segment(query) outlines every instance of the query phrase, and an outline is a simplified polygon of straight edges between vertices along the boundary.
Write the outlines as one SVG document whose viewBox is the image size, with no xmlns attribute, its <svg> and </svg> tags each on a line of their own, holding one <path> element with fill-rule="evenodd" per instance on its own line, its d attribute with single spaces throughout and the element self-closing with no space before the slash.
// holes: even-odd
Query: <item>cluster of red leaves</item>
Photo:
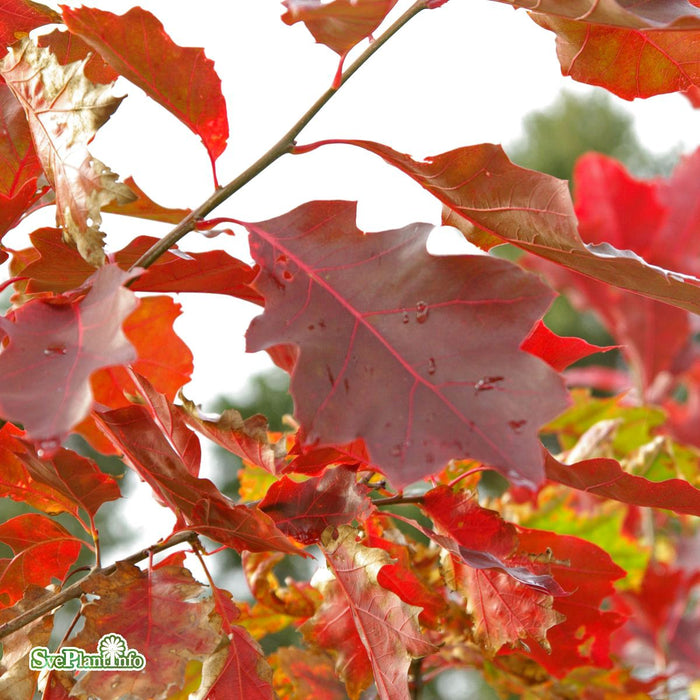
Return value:
<svg viewBox="0 0 700 700">
<path fill-rule="evenodd" d="M 0 496 L 32 508 L 0 524 L 0 639 L 0 698 L 106 698 L 358 698 L 372 683 L 383 700 L 408 699 L 425 679 L 460 666 L 480 669 L 502 691 L 553 697 L 647 697 L 665 683 L 691 683 L 700 664 L 696 517 L 700 514 L 699 453 L 671 437 L 700 446 L 700 373 L 693 314 L 700 311 L 697 187 L 700 153 L 686 157 L 669 180 L 636 181 L 616 162 L 592 154 L 576 170 L 574 203 L 565 182 L 513 165 L 498 146 L 483 143 L 420 160 L 370 141 L 329 141 L 291 148 L 296 155 L 339 142 L 369 151 L 413 179 L 444 204 L 444 220 L 485 250 L 507 241 L 530 253 L 522 266 L 491 256 L 433 257 L 426 252 L 429 223 L 369 234 L 356 228 L 354 202 L 310 202 L 272 220 L 247 224 L 255 268 L 219 250 L 190 254 L 172 248 L 145 271 L 133 266 L 157 241 L 141 236 L 105 259 L 101 211 L 176 224 L 192 212 L 158 206 L 129 178 L 123 181 L 87 151 L 93 135 L 119 105 L 110 88 L 119 75 L 135 84 L 199 136 L 213 164 L 226 148 L 228 121 L 219 78 L 203 50 L 175 45 L 155 16 L 138 7 L 121 16 L 91 8 L 63 8 L 60 14 L 29 0 L 7 0 L 0 11 L 4 55 L 0 68 L 0 238 L 38 207 L 56 205 L 57 227 L 34 230 L 26 250 L 1 250 L 13 276 L 12 307 L 0 320 Z M 700 11 L 689 2 L 542 1 L 507 3 L 532 10 L 535 22 L 555 33 L 563 72 L 629 98 L 700 89 Z M 261 415 L 246 419 L 233 409 L 211 417 L 177 394 L 192 374 L 192 354 L 172 330 L 180 309 L 170 295 L 181 292 L 224 294 L 265 307 L 247 332 L 248 350 L 266 350 L 290 375 L 298 431 L 274 436 Z M 104 503 L 121 498 L 118 482 L 91 460 L 61 445 L 72 432 L 82 435 L 100 452 L 119 456 L 175 515 L 174 535 L 186 536 L 203 564 L 202 536 L 239 553 L 254 602 L 236 604 L 207 571 L 208 585 L 195 581 L 181 551 L 139 569 L 140 556 L 102 568 L 96 514 Z M 554 295 L 533 268 L 600 315 L 625 354 L 638 392 L 603 401 L 567 392 L 566 377 L 595 386 L 600 373 L 567 369 L 574 361 L 605 349 L 553 334 L 541 321 Z M 49 645 L 55 608 L 82 593 L 81 628 L 64 643 L 93 652 L 102 635 L 118 633 L 147 659 L 144 671 L 55 671 L 40 675 L 28 666 L 31 648 Z M 284 0 L 286 24 L 302 21 L 316 40 L 342 56 L 335 87 L 339 87 L 345 56 L 381 26 L 397 0 Z M 200 474 L 202 437 L 243 459 L 238 500 Z M 279 580 L 274 569 L 288 557 L 310 557 L 314 550 L 327 562 L 309 581 Z M 299 630 L 304 642 L 264 655 L 257 640 L 288 628 Z M 93 550 L 97 567 L 72 587 L 66 583 L 84 549 Z M 487 468 L 506 476 L 510 487 L 497 497 L 480 478 Z M 542 429 L 566 451 L 556 456 L 542 447 Z M 446 6 L 446 0 L 424 0 L 410 11 Z M 652 669 L 643 683 L 632 673 Z M 27 32 L 48 28 L 35 42 Z"/>
</svg>

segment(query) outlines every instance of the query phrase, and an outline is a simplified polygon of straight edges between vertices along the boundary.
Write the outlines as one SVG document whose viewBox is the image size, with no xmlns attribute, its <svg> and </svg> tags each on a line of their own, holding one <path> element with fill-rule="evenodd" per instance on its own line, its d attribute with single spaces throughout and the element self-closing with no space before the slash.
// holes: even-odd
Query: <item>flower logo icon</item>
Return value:
<svg viewBox="0 0 700 700">
<path fill-rule="evenodd" d="M 116 659 L 124 656 L 127 649 L 127 644 L 125 639 L 120 634 L 113 633 L 102 636 L 98 644 L 98 652 L 102 658 L 104 658 L 109 666 L 116 666 Z"/>
</svg>

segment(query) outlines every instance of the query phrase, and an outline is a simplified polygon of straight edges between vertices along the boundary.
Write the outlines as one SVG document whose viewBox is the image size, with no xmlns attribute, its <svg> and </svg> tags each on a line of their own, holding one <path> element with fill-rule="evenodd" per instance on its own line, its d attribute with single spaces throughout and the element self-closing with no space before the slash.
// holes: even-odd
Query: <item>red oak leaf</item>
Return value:
<svg viewBox="0 0 700 700">
<path fill-rule="evenodd" d="M 296 647 L 281 647 L 270 657 L 271 663 L 275 669 L 273 680 L 274 687 L 280 697 L 313 698 L 317 700 L 347 700 L 347 695 L 343 686 L 337 679 L 330 657 L 325 654 L 310 651 Z"/>
<path fill-rule="evenodd" d="M 552 628 L 563 620 L 563 616 L 553 609 L 553 598 L 545 593 L 525 587 L 504 573 L 493 569 L 475 569 L 452 558 L 452 571 L 448 573 L 451 585 L 465 597 L 467 611 L 473 619 L 473 634 L 476 640 L 491 653 L 495 653 L 505 645 L 522 647 L 518 643 L 527 639 L 535 639 L 544 650 L 549 651 L 550 647 L 547 637 Z"/>
<path fill-rule="evenodd" d="M 438 486 L 424 495 L 424 509 L 445 536 L 436 535 L 422 528 L 424 533 L 450 552 L 459 564 L 465 564 L 476 570 L 500 570 L 519 583 L 550 596 L 565 596 L 565 589 L 551 575 L 545 563 L 537 558 L 544 553 L 545 548 L 538 550 L 525 550 L 521 547 L 515 526 L 503 520 L 496 511 L 482 508 L 470 492 L 454 492 L 447 486 Z"/>
<path fill-rule="evenodd" d="M 599 352 L 606 352 L 617 348 L 619 346 L 595 346 L 577 337 L 561 337 L 549 330 L 542 321 L 538 321 L 528 336 L 521 345 L 522 349 L 544 360 L 557 371 L 563 371 L 571 364 L 583 358 Z"/>
<path fill-rule="evenodd" d="M 52 32 L 38 37 L 38 46 L 43 47 L 48 47 L 58 60 L 59 64 L 64 66 L 77 61 L 85 61 L 84 74 L 92 83 L 109 84 L 113 82 L 119 77 L 118 73 L 105 63 L 101 56 L 97 53 L 77 35 L 57 29 Z"/>
<path fill-rule="evenodd" d="M 120 104 L 121 99 L 113 97 L 111 86 L 92 83 L 84 75 L 82 61 L 62 66 L 49 48 L 37 47 L 29 37 L 12 47 L 0 66 L 0 73 L 24 108 L 36 150 L 45 175 L 55 192 L 56 216 L 67 240 L 72 241 L 86 260 L 97 267 L 104 262 L 104 235 L 99 231 L 102 207 L 116 199 L 125 202 L 135 197 L 130 189 L 117 181 L 117 175 L 89 153 L 87 145 Z"/>
<path fill-rule="evenodd" d="M 0 607 L 11 605 L 22 598 L 25 590 L 31 584 L 45 587 L 55 579 L 62 581 L 79 555 L 83 542 L 66 530 L 63 526 L 43 515 L 35 514 L 25 514 L 10 519 L 0 525 L 0 540 L 12 550 L 14 557 L 10 559 L 0 559 Z"/>
<path fill-rule="evenodd" d="M 141 88 L 152 98 L 168 110 L 201 138 L 213 164 L 225 149 L 229 133 L 225 101 L 221 91 L 221 83 L 211 60 L 207 59 L 202 48 L 182 48 L 174 43 L 156 17 L 138 6 L 121 16 L 89 7 L 70 8 L 62 7 L 63 19 L 68 29 L 93 47 L 113 69 Z M 177 72 L 171 69 L 177 65 Z"/>
<path fill-rule="evenodd" d="M 180 252 L 176 247 L 163 254 L 150 268 L 142 272 L 130 285 L 131 290 L 149 292 L 194 292 L 226 294 L 261 304 L 262 298 L 250 285 L 257 271 L 223 251 L 193 252 Z M 22 268 L 16 261 L 13 270 L 13 274 L 29 277 L 24 290 L 28 295 L 46 291 L 61 292 L 78 287 L 94 270 L 75 250 L 62 244 L 60 230 L 49 228 L 41 228 L 29 235 L 34 247 L 13 253 L 15 260 L 28 260 L 31 251 L 31 259 Z M 159 239 L 140 235 L 124 248 L 110 256 L 123 269 L 127 270 Z"/>
<path fill-rule="evenodd" d="M 275 474 L 284 463 L 285 449 L 284 440 L 280 440 L 276 443 L 272 442 L 268 430 L 268 420 L 261 414 L 254 415 L 244 420 L 238 411 L 230 409 L 219 415 L 208 415 L 203 413 L 190 401 L 181 396 L 184 405 L 178 407 L 188 425 L 220 446 L 247 461 Z"/>
<path fill-rule="evenodd" d="M 354 471 L 344 467 L 328 468 L 321 477 L 312 477 L 300 483 L 295 482 L 285 476 L 270 486 L 265 497 L 259 505 L 260 509 L 272 518 L 281 531 L 306 545 L 318 542 L 322 533 L 326 527 L 347 524 L 356 519 L 362 519 L 368 515 L 371 506 L 367 494 L 368 488 L 358 484 Z"/>
<path fill-rule="evenodd" d="M 94 414 L 97 420 L 114 444 L 120 448 L 131 465 L 143 480 L 151 486 L 157 499 L 173 511 L 181 523 L 226 545 L 240 550 L 261 551 L 277 550 L 296 554 L 300 552 L 275 526 L 272 520 L 258 509 L 234 504 L 220 492 L 210 480 L 195 477 L 193 464 L 186 464 L 193 450 L 181 432 L 187 428 L 181 423 L 176 427 L 180 434 L 176 441 L 163 430 L 163 418 L 157 420 L 145 406 L 134 405 L 111 411 Z M 175 410 L 170 413 L 174 423 L 184 421 Z"/>
<path fill-rule="evenodd" d="M 321 647 L 338 650 L 336 669 L 346 684 L 351 697 L 357 697 L 373 675 L 379 696 L 383 700 L 409 700 L 409 691 L 407 679 L 411 659 L 431 654 L 436 649 L 422 637 L 417 621 L 419 609 L 405 603 L 394 593 L 383 588 L 377 583 L 377 576 L 382 567 L 392 562 L 384 550 L 366 547 L 356 542 L 356 530 L 347 526 L 339 526 L 334 536 L 334 528 L 329 528 L 322 537 L 323 550 L 335 578 L 322 584 L 324 602 L 314 617 L 305 624 L 306 633 Z"/>
<path fill-rule="evenodd" d="M 176 224 L 191 213 L 190 209 L 169 208 L 160 205 L 150 199 L 136 183 L 133 177 L 127 177 L 124 182 L 134 195 L 134 199 L 128 202 L 115 201 L 103 207 L 103 211 L 121 215 L 162 222 Z"/>
<path fill-rule="evenodd" d="M 566 618 L 550 630 L 547 636 L 551 652 L 533 645 L 526 653 L 534 658 L 554 676 L 562 677 L 573 668 L 591 665 L 606 668 L 611 667 L 610 652 L 610 635 L 625 621 L 620 614 L 600 608 L 605 599 L 614 593 L 613 582 L 625 576 L 626 572 L 615 564 L 607 553 L 597 546 L 580 538 L 518 527 L 518 535 L 521 547 L 528 552 L 547 552 L 547 564 L 555 578 L 570 595 L 554 598 L 553 609 Z"/>
<path fill-rule="evenodd" d="M 134 294 L 121 285 L 131 277 L 114 265 L 107 265 L 96 272 L 87 282 L 83 289 L 68 295 L 30 301 L 0 319 L 0 327 L 10 341 L 0 354 L 0 412 L 8 419 L 22 423 L 31 439 L 41 441 L 47 449 L 54 446 L 80 421 L 87 415 L 92 403 L 89 380 L 92 373 L 102 367 L 127 363 L 135 359 L 135 352 L 122 331 L 121 325 L 137 303 Z"/>
<path fill-rule="evenodd" d="M 476 244 L 484 232 L 519 247 L 524 250 L 590 277 L 696 313 L 700 313 L 700 279 L 677 274 L 647 263 L 644 259 L 628 250 L 618 250 L 612 245 L 586 246 L 576 229 L 576 218 L 566 182 L 541 173 L 519 167 L 510 162 L 500 146 L 489 144 L 466 147 L 417 161 L 386 146 L 368 141 L 346 141 L 332 140 L 296 147 L 294 153 L 305 153 L 326 144 L 340 143 L 360 147 L 380 156 L 388 163 L 409 175 L 454 213 L 449 219 L 452 224 L 459 217 L 471 226 L 459 226 L 462 230 L 472 229 L 477 232 Z"/>
<path fill-rule="evenodd" d="M 578 81 L 601 86 L 626 100 L 685 90 L 700 85 L 700 65 L 697 48 L 700 32 L 697 14 L 692 21 L 694 27 L 687 29 L 632 29 L 572 20 L 533 12 L 532 19 L 542 27 L 557 34 L 557 53 L 563 74 Z"/>
<path fill-rule="evenodd" d="M 92 652 L 103 635 L 115 633 L 123 636 L 129 648 L 145 655 L 147 671 L 103 670 L 89 672 L 78 681 L 73 694 L 97 697 L 166 697 L 183 686 L 186 664 L 192 660 L 204 661 L 217 647 L 220 637 L 221 620 L 215 615 L 212 597 L 202 597 L 207 589 L 193 579 L 189 571 L 180 567 L 171 566 L 155 568 L 147 572 L 120 562 L 115 572 L 109 575 L 95 571 L 83 584 L 83 590 L 93 599 L 84 604 L 81 612 L 86 625 L 69 644 Z"/>
<path fill-rule="evenodd" d="M 60 449 L 49 459 L 40 459 L 33 449 L 22 443 L 15 448 L 14 453 L 23 465 L 33 485 L 43 486 L 54 494 L 54 504 L 59 505 L 66 503 L 68 507 L 63 505 L 62 509 L 78 517 L 78 509 L 82 507 L 92 518 L 104 503 L 120 498 L 120 489 L 114 478 L 102 472 L 94 462 L 70 450 Z M 50 500 L 38 506 L 46 512 L 53 514 L 57 513 Z"/>
<path fill-rule="evenodd" d="M 647 567 L 639 591 L 632 590 L 618 593 L 615 607 L 628 617 L 626 624 L 615 635 L 613 639 L 615 650 L 627 662 L 638 668 L 645 667 L 654 668 L 662 657 L 665 669 L 673 673 L 684 673 L 693 679 L 700 664 L 700 611 L 693 601 L 694 593 L 700 586 L 700 572 L 696 566 L 689 571 L 652 560 Z"/>
<path fill-rule="evenodd" d="M 538 484 L 543 477 L 537 430 L 547 417 L 556 415 L 567 402 L 561 379 L 546 364 L 519 349 L 522 340 L 550 302 L 550 292 L 537 280 L 506 261 L 480 256 L 432 257 L 424 247 L 432 227 L 421 223 L 395 231 L 365 234 L 355 227 L 355 203 L 315 201 L 274 220 L 246 225 L 250 231 L 252 253 L 263 269 L 255 283 L 266 299 L 265 314 L 254 319 L 247 333 L 249 351 L 293 343 L 301 349 L 290 382 L 296 413 L 308 444 L 341 445 L 363 438 L 371 460 L 398 488 L 440 470 L 450 458 L 472 457 L 495 467 L 514 480 Z"/>
<path fill-rule="evenodd" d="M 326 45 L 341 56 L 345 55 L 359 42 L 374 32 L 398 0 L 335 0 L 325 3 L 320 0 L 282 0 L 287 10 L 281 19 L 289 25 L 302 21 L 318 43 Z"/>
<path fill-rule="evenodd" d="M 609 242 L 618 249 L 630 249 L 652 264 L 693 274 L 699 272 L 697 234 L 700 230 L 700 212 L 695 205 L 697 179 L 700 175 L 700 150 L 682 162 L 670 180 L 641 181 L 632 177 L 619 162 L 605 156 L 590 153 L 579 160 L 574 171 L 575 207 L 583 240 L 601 250 Z M 596 310 L 610 332 L 622 345 L 625 353 L 640 375 L 645 389 L 649 389 L 661 372 L 678 372 L 684 369 L 681 359 L 688 343 L 691 321 L 685 311 L 586 278 L 561 268 L 554 268 L 543 261 L 530 261 L 528 265 L 544 272 L 556 287 L 570 291 L 577 306 Z"/>
<path fill-rule="evenodd" d="M 638 29 L 647 28 L 669 28 L 696 27 L 700 26 L 700 11 L 685 0 L 653 0 L 641 3 L 630 0 L 570 0 L 564 4 L 556 0 L 496 0 L 514 7 L 589 23 Z"/>
<path fill-rule="evenodd" d="M 585 460 L 569 466 L 560 462 L 547 452 L 545 456 L 545 466 L 547 478 L 551 480 L 579 490 L 638 506 L 667 509 L 679 513 L 700 516 L 700 490 L 682 479 L 669 479 L 665 481 L 657 482 L 625 472 L 616 460 L 603 458 Z"/>
<path fill-rule="evenodd" d="M 31 0 L 3 0 L 0 16 L 0 45 L 4 47 L 12 44 L 21 36 L 38 27 L 55 22 L 60 22 L 60 15 L 50 8 Z"/>
<path fill-rule="evenodd" d="M 1 82 L 0 87 L 0 129 L 5 136 L 0 141 L 0 237 L 16 225 L 37 195 L 37 179 L 42 173 L 41 165 L 35 151 L 26 117 L 21 105 L 8 86 Z"/>
<path fill-rule="evenodd" d="M 31 698 L 35 695 L 38 678 L 38 674 L 29 669 L 29 655 L 35 646 L 48 646 L 53 626 L 53 615 L 49 613 L 25 625 L 15 632 L 3 637 L 3 654 L 0 663 L 0 697 L 11 698 Z M 0 610 L 0 627 L 6 623 L 44 602 L 51 595 L 48 590 L 32 585 L 26 591 L 23 598 L 11 607 Z"/>
</svg>

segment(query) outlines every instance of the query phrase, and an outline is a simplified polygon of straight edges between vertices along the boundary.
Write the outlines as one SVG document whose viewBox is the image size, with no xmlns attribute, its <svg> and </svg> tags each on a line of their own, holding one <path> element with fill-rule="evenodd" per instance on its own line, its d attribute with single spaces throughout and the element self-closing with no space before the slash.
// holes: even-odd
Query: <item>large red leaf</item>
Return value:
<svg viewBox="0 0 700 700">
<path fill-rule="evenodd" d="M 320 0 L 282 0 L 287 10 L 281 19 L 289 25 L 302 21 L 318 43 L 324 44 L 340 55 L 343 56 L 359 42 L 373 33 L 398 0 L 334 0 L 325 3 Z"/>
<path fill-rule="evenodd" d="M 225 101 L 221 91 L 221 82 L 215 71 L 213 62 L 205 56 L 203 49 L 178 47 L 167 34 L 159 20 L 146 10 L 136 6 L 121 16 L 89 7 L 69 8 L 62 8 L 64 21 L 71 32 L 78 35 L 98 52 L 106 62 L 119 73 L 141 88 L 152 98 L 173 114 L 201 138 L 213 163 L 224 150 L 229 133 Z"/>
<path fill-rule="evenodd" d="M 625 472 L 617 461 L 613 459 L 599 458 L 586 460 L 570 465 L 563 464 L 547 452 L 545 458 L 545 466 L 547 478 L 575 489 L 638 506 L 667 509 L 679 513 L 700 516 L 700 491 L 685 480 L 673 479 L 657 482 Z"/>
<path fill-rule="evenodd" d="M 136 183 L 133 177 L 127 177 L 123 183 L 132 191 L 135 197 L 131 202 L 113 202 L 104 207 L 102 211 L 122 215 L 174 224 L 178 223 L 191 213 L 191 209 L 183 209 L 164 207 L 151 200 Z"/>
<path fill-rule="evenodd" d="M 120 562 L 112 575 L 94 573 L 83 585 L 83 590 L 93 598 L 83 605 L 84 628 L 69 644 L 93 652 L 103 634 L 120 633 L 130 648 L 146 656 L 146 667 L 140 671 L 90 671 L 79 680 L 73 694 L 85 697 L 137 697 L 144 698 L 167 697 L 182 687 L 187 663 L 192 660 L 205 661 L 217 646 L 220 638 L 221 620 L 215 615 L 212 598 L 203 596 L 207 589 L 193 579 L 189 571 L 177 566 L 157 567 L 146 572 Z"/>
<path fill-rule="evenodd" d="M 249 225 L 252 253 L 263 269 L 255 283 L 266 299 L 266 313 L 254 319 L 248 331 L 248 350 L 261 350 L 292 342 L 300 347 L 299 357 L 292 374 L 291 390 L 295 401 L 295 414 L 303 429 L 307 444 L 347 444 L 360 437 L 366 442 L 370 460 L 399 488 L 440 470 L 450 458 L 472 457 L 495 467 L 511 478 L 526 483 L 539 483 L 543 477 L 537 431 L 546 418 L 557 414 L 567 402 L 561 379 L 544 363 L 518 348 L 551 299 L 548 288 L 510 263 L 482 256 L 432 257 L 424 247 L 432 227 L 421 223 L 398 230 L 364 235 L 355 225 L 355 203 L 315 201 L 276 219 Z"/>
<path fill-rule="evenodd" d="M 410 697 L 407 679 L 411 658 L 429 655 L 436 648 L 422 637 L 417 620 L 418 609 L 403 602 L 396 594 L 381 587 L 376 580 L 381 567 L 392 562 L 384 550 L 366 547 L 356 542 L 356 530 L 347 526 L 341 526 L 335 531 L 330 527 L 322 537 L 323 549 L 335 579 L 324 583 L 324 602 L 314 618 L 307 623 L 309 633 L 320 646 L 334 648 L 333 644 L 345 651 L 345 659 L 340 655 L 336 666 L 344 680 L 357 690 L 356 679 L 351 677 L 355 665 L 366 666 L 363 657 L 368 658 L 379 696 L 383 700 L 406 700 Z M 345 631 L 350 632 L 345 641 L 338 637 Z M 356 649 L 353 653 L 348 644 L 355 645 Z M 361 648 L 356 644 L 359 637 Z"/>
<path fill-rule="evenodd" d="M 0 328 L 10 340 L 0 355 L 0 411 L 4 417 L 23 424 L 30 438 L 43 442 L 46 448 L 56 447 L 60 441 L 90 410 L 92 402 L 89 380 L 92 373 L 102 367 L 127 363 L 135 359 L 134 351 L 121 329 L 121 325 L 137 303 L 134 294 L 121 286 L 130 276 L 114 265 L 106 265 L 92 276 L 82 291 L 54 298 L 32 300 L 0 319 Z"/>
<path fill-rule="evenodd" d="M 195 477 L 192 464 L 186 465 L 187 456 L 182 449 L 188 444 L 181 431 L 186 428 L 180 422 L 177 427 L 179 435 L 177 442 L 162 430 L 163 419 L 157 421 L 145 406 L 134 405 L 96 415 L 97 420 L 113 442 L 122 450 L 126 458 L 142 479 L 150 485 L 159 500 L 173 511 L 180 522 L 226 545 L 240 550 L 261 551 L 276 550 L 291 553 L 299 553 L 292 543 L 276 528 L 272 520 L 258 509 L 234 504 L 219 492 L 211 480 Z M 176 424 L 183 420 L 175 410 L 170 416 Z"/>
<path fill-rule="evenodd" d="M 371 506 L 367 494 L 368 488 L 359 485 L 354 471 L 342 466 L 333 469 L 329 468 L 321 477 L 313 477 L 301 483 L 295 482 L 285 476 L 270 487 L 258 507 L 273 519 L 280 530 L 304 544 L 317 543 L 326 527 L 342 525 L 367 516 Z"/>
<path fill-rule="evenodd" d="M 46 6 L 31 0 L 3 0 L 0 10 L 0 43 L 2 47 L 8 46 L 15 42 L 17 38 L 40 26 L 60 21 L 60 16 L 53 10 Z"/>
<path fill-rule="evenodd" d="M 578 81 L 601 86 L 626 100 L 685 90 L 700 85 L 700 29 L 696 18 L 692 29 L 630 29 L 567 19 L 538 13 L 531 15 L 536 23 L 557 34 L 557 53 L 561 66 L 562 73 Z"/>
<path fill-rule="evenodd" d="M 44 515 L 34 514 L 25 514 L 10 519 L 0 525 L 0 541 L 10 547 L 15 556 L 10 559 L 0 559 L 0 607 L 4 607 L 21 599 L 27 586 L 33 584 L 44 587 L 50 584 L 54 578 L 62 581 L 79 555 L 83 542 L 69 532 L 62 526 Z"/>
<path fill-rule="evenodd" d="M 582 240 L 576 228 L 576 218 L 566 182 L 541 173 L 525 169 L 511 163 L 499 145 L 485 144 L 462 148 L 418 161 L 376 142 L 333 140 L 297 147 L 295 153 L 303 153 L 327 144 L 341 143 L 360 147 L 376 154 L 411 177 L 442 202 L 451 213 L 450 223 L 458 224 L 469 238 L 472 231 L 481 235 L 485 232 L 543 258 L 598 280 L 700 314 L 700 279 L 685 276 L 647 263 L 644 259 L 628 250 L 618 250 L 613 245 L 587 246 Z"/>
<path fill-rule="evenodd" d="M 103 264 L 104 235 L 99 231 L 102 207 L 116 199 L 125 202 L 135 198 L 130 189 L 117 181 L 117 175 L 89 153 L 87 145 L 120 104 L 121 99 L 113 97 L 110 85 L 92 83 L 85 76 L 82 61 L 62 66 L 49 48 L 40 48 L 26 37 L 22 42 L 12 47 L 0 66 L 0 73 L 25 110 L 35 147 L 44 172 L 56 195 L 56 217 L 67 239 L 73 242 L 87 261 L 94 265 Z"/>
</svg>

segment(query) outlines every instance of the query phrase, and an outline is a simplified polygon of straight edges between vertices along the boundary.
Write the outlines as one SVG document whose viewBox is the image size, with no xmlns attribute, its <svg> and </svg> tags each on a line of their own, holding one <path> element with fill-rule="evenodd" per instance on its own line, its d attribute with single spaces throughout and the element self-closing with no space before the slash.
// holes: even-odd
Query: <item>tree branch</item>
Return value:
<svg viewBox="0 0 700 700">
<path fill-rule="evenodd" d="M 0 626 L 0 640 L 26 625 L 59 607 L 72 599 L 79 598 L 83 591 L 82 587 L 85 581 L 95 574 L 109 575 L 115 572 L 117 568 L 117 563 L 106 567 L 93 569 L 87 576 L 43 601 L 34 607 Z M 153 554 L 160 552 L 186 542 L 193 542 L 197 540 L 198 536 L 196 532 L 185 530 L 177 533 L 168 539 L 157 543 L 123 559 L 120 563 L 134 564 L 147 558 Z"/>
<path fill-rule="evenodd" d="M 360 67 L 412 18 L 430 5 L 429 0 L 418 0 L 404 13 L 379 37 L 373 41 L 343 73 L 338 85 L 328 88 L 278 142 L 273 145 L 265 154 L 230 182 L 217 190 L 203 203 L 186 217 L 173 229 L 140 257 L 130 268 L 147 268 L 188 233 L 196 227 L 197 222 L 203 219 L 213 210 L 225 201 L 283 155 L 291 152 L 295 144 L 295 139 L 314 117 Z"/>
</svg>

